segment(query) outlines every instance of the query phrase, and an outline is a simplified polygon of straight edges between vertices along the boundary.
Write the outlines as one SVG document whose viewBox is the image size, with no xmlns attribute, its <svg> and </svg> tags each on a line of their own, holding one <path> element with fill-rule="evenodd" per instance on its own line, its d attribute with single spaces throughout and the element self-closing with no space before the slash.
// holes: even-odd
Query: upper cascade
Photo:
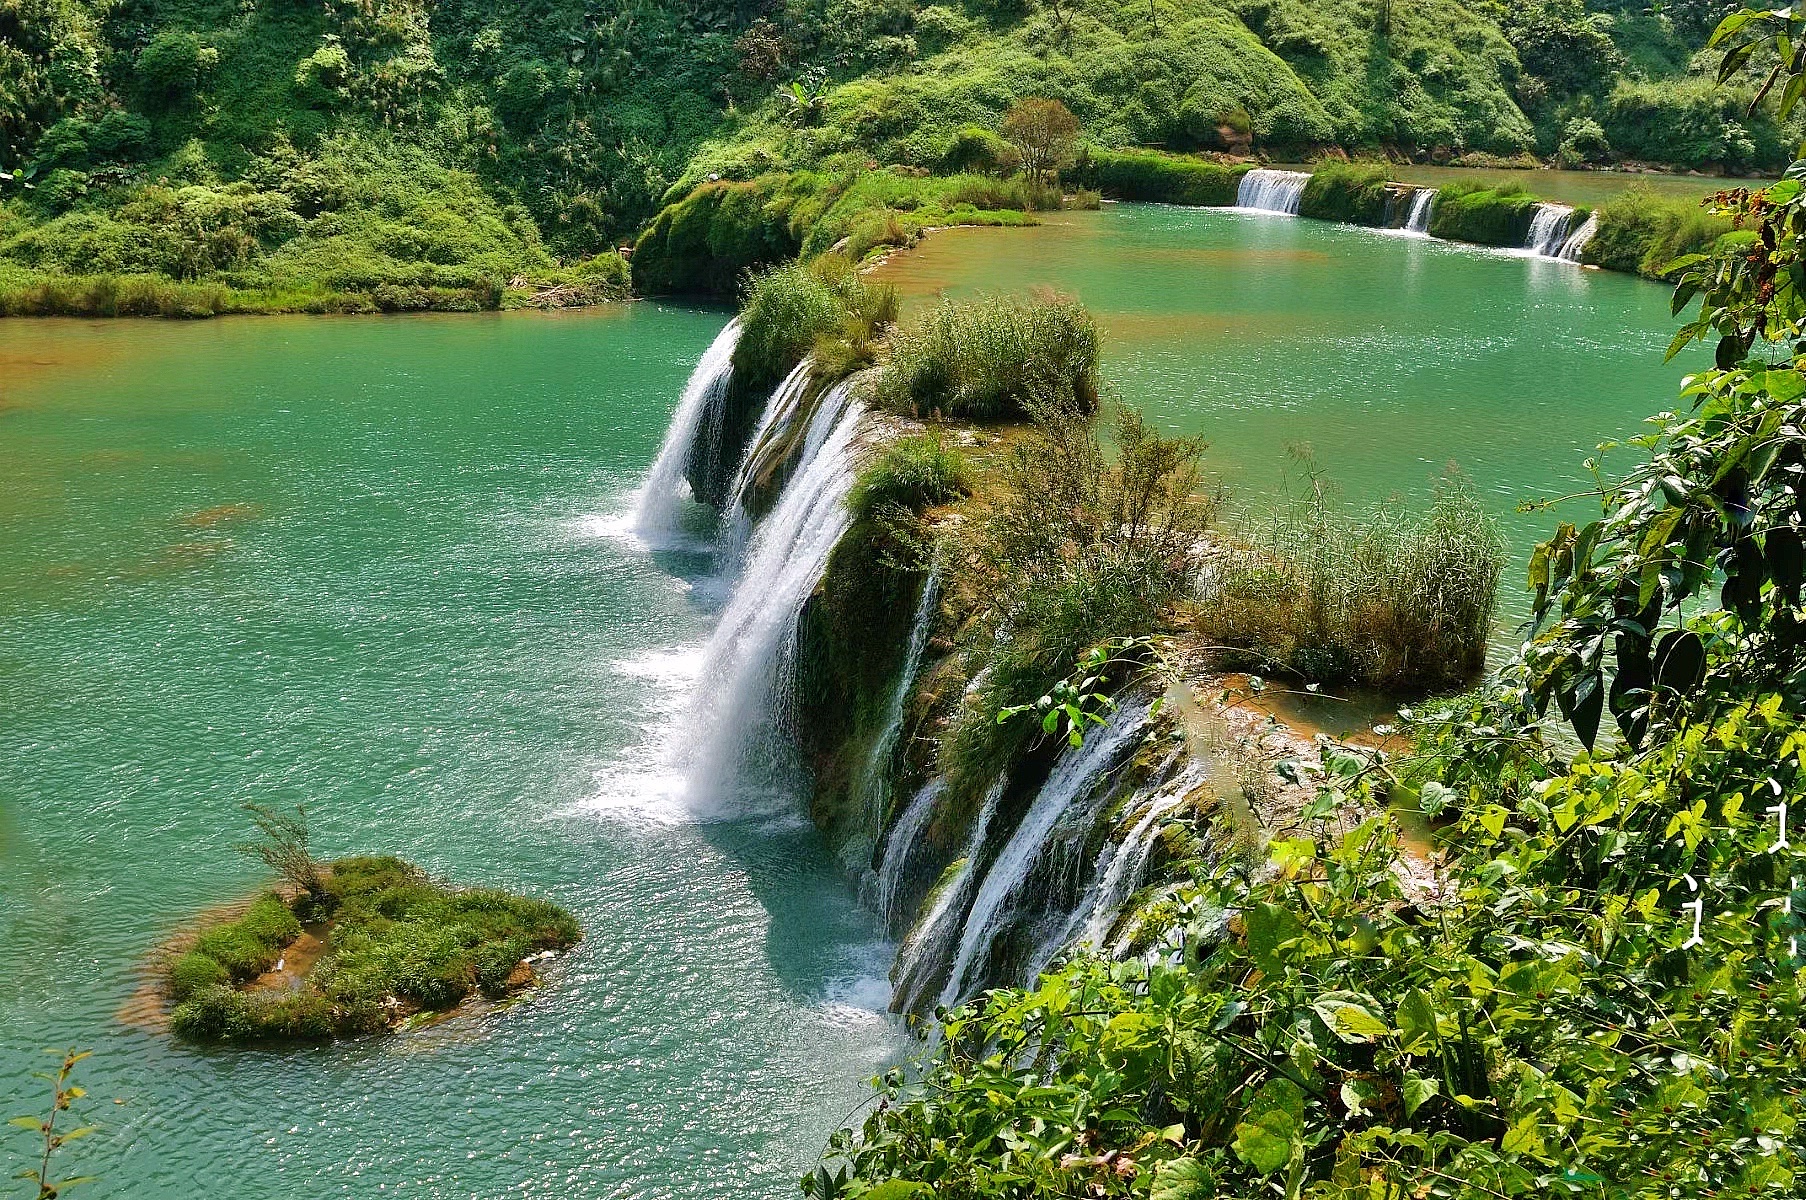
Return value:
<svg viewBox="0 0 1806 1200">
<path fill-rule="evenodd" d="M 698 361 L 689 378 L 658 455 L 640 491 L 633 524 L 639 533 L 650 540 L 663 541 L 675 534 L 684 503 L 692 497 L 692 491 L 685 473 L 700 439 L 719 438 L 722 402 L 732 377 L 732 358 L 742 327 L 737 317 L 725 326 Z"/>
<path fill-rule="evenodd" d="M 1294 215 L 1299 213 L 1304 190 L 1311 177 L 1310 173 L 1257 168 L 1244 175 L 1239 185 L 1237 204 L 1240 208 Z"/>
<path fill-rule="evenodd" d="M 1574 209 L 1568 206 L 1545 202 L 1537 204 L 1523 248 L 1538 256 L 1553 258 L 1563 257 L 1563 250 L 1569 238 Z"/>
</svg>

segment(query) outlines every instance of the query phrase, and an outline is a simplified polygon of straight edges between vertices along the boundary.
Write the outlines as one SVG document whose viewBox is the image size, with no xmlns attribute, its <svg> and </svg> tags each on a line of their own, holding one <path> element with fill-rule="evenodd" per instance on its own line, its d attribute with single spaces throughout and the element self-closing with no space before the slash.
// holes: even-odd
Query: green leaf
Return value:
<svg viewBox="0 0 1806 1200">
<path fill-rule="evenodd" d="M 1232 1148 L 1238 1157 L 1262 1175 L 1269 1175 L 1285 1167 L 1292 1157 L 1296 1123 L 1288 1113 L 1270 1109 L 1256 1118 L 1236 1125 Z"/>
<path fill-rule="evenodd" d="M 43 1128 L 43 1119 L 33 1116 L 18 1116 L 7 1121 L 10 1125 L 35 1132 L 41 1132 Z"/>
<path fill-rule="evenodd" d="M 1331 1031 L 1347 1043 L 1372 1042 L 1391 1033 L 1391 1027 L 1368 1007 L 1369 999 L 1353 993 L 1329 993 L 1311 1004 L 1313 1010 Z"/>
<path fill-rule="evenodd" d="M 1522 1118 L 1505 1133 L 1500 1147 L 1506 1154 L 1519 1154 L 1539 1159 L 1544 1156 L 1546 1147 L 1538 1125 L 1537 1117 L 1533 1114 Z"/>
<path fill-rule="evenodd" d="M 1217 1194 L 1216 1180 L 1208 1167 L 1200 1160 L 1189 1158 L 1179 1158 L 1160 1163 L 1155 1169 L 1148 1200 L 1209 1200 Z"/>
<path fill-rule="evenodd" d="M 1250 908 L 1244 912 L 1248 948 L 1257 965 L 1267 974 L 1274 974 L 1283 970 L 1282 946 L 1300 935 L 1302 927 L 1296 915 L 1286 908 L 1272 904 L 1263 903 Z"/>
<path fill-rule="evenodd" d="M 1410 988 L 1398 1004 L 1396 1019 L 1400 1035 L 1401 1050 L 1409 1054 L 1424 1054 L 1430 1052 L 1437 1044 L 1439 1037 L 1435 1010 L 1430 997 L 1419 988 Z"/>
<path fill-rule="evenodd" d="M 1405 1114 L 1410 1117 L 1425 1103 L 1440 1093 L 1440 1082 L 1412 1073 L 1407 1073 L 1404 1079 L 1402 1094 Z"/>
</svg>

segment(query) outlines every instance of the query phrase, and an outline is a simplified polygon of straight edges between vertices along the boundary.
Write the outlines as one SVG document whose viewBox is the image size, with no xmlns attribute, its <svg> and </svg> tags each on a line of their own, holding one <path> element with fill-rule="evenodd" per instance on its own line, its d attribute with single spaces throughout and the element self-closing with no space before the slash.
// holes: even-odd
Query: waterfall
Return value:
<svg viewBox="0 0 1806 1200">
<path fill-rule="evenodd" d="M 1066 810 L 1093 789 L 1144 729 L 1147 705 L 1122 705 L 1104 727 L 1093 729 L 1081 748 L 1065 750 L 1015 831 L 990 866 L 967 915 L 963 937 L 939 1003 L 950 1007 L 966 997 L 972 983 L 983 979 L 993 940 Z"/>
<path fill-rule="evenodd" d="M 1567 206 L 1548 203 L 1538 203 L 1523 248 L 1538 256 L 1545 257 L 1559 257 L 1567 238 L 1574 210 Z"/>
<path fill-rule="evenodd" d="M 1308 172 L 1296 172 L 1265 169 L 1256 169 L 1245 174 L 1240 182 L 1237 203 L 1239 208 L 1294 215 L 1298 214 L 1303 192 L 1311 177 Z"/>
<path fill-rule="evenodd" d="M 878 738 L 874 742 L 863 771 L 862 792 L 867 811 L 873 815 L 873 829 L 881 830 L 889 797 L 889 784 L 897 743 L 901 733 L 910 692 L 916 679 L 932 628 L 936 602 L 939 596 L 939 571 L 930 571 L 924 583 L 912 623 L 910 639 L 902 667 L 887 704 L 885 723 Z"/>
<path fill-rule="evenodd" d="M 1404 227 L 1408 232 L 1425 236 L 1429 236 L 1429 228 L 1438 192 L 1437 188 L 1418 188 L 1412 195 L 1408 218 Z"/>
<path fill-rule="evenodd" d="M 740 322 L 736 317 L 719 333 L 693 369 L 660 450 L 640 492 L 634 519 L 635 528 L 643 535 L 662 541 L 674 534 L 684 502 L 692 493 L 684 474 L 699 436 L 710 426 L 718 437 L 721 405 L 731 378 L 732 358 L 740 333 Z"/>
<path fill-rule="evenodd" d="M 705 733 L 690 778 L 706 782 L 718 799 L 731 791 L 754 745 L 779 753 L 794 705 L 795 643 L 799 618 L 849 520 L 844 503 L 855 475 L 854 441 L 864 409 L 849 397 L 851 382 L 841 382 L 823 396 L 812 423 L 825 426 L 816 438 L 814 428 L 774 509 L 760 522 L 747 549 L 745 566 L 705 652 L 703 678 L 709 682 L 698 700 L 698 723 Z M 783 403 L 782 388 L 769 404 L 774 408 Z"/>
<path fill-rule="evenodd" d="M 896 911 L 898 892 L 906 875 L 911 857 L 930 821 L 946 786 L 943 778 L 936 776 L 923 786 L 894 823 L 885 845 L 880 863 L 876 890 L 875 907 L 887 927 L 894 927 L 899 915 Z"/>
<path fill-rule="evenodd" d="M 1599 216 L 1595 213 L 1589 215 L 1586 221 L 1565 240 L 1556 256 L 1565 261 L 1579 263 L 1586 247 L 1599 229 Z"/>
<path fill-rule="evenodd" d="M 972 883 L 977 877 L 977 860 L 985 845 L 997 808 L 1007 784 L 1007 776 L 999 778 L 987 792 L 964 849 L 956 876 L 942 885 L 929 911 L 918 923 L 915 931 L 900 952 L 893 974 L 896 985 L 892 1006 L 895 1011 L 907 1012 L 915 1009 L 932 983 L 936 966 L 945 959 L 945 951 L 960 932 L 959 919 L 965 913 Z"/>
<path fill-rule="evenodd" d="M 806 357 L 781 382 L 766 402 L 757 425 L 743 452 L 738 466 L 723 495 L 727 506 L 722 516 L 720 533 L 721 561 L 728 570 L 738 563 L 750 536 L 753 520 L 747 506 L 755 482 L 762 477 L 764 470 L 775 467 L 774 456 L 783 445 L 783 437 L 799 410 L 810 383 L 813 361 Z"/>
</svg>

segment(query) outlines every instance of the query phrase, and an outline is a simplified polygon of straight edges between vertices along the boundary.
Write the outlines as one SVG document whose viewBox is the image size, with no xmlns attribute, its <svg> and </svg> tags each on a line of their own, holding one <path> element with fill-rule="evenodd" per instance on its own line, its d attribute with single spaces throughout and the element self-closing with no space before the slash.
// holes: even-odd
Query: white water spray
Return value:
<svg viewBox="0 0 1806 1200">
<path fill-rule="evenodd" d="M 982 977 L 997 930 L 1043 852 L 1059 820 L 1075 802 L 1089 793 L 1142 731 L 1148 710 L 1146 704 L 1122 705 L 1106 725 L 1093 731 L 1080 748 L 1064 752 L 1010 839 L 992 863 L 971 905 L 960 946 L 939 1002 L 949 1007 L 965 998 L 971 977 Z"/>
<path fill-rule="evenodd" d="M 1574 210 L 1568 206 L 1540 202 L 1536 207 L 1523 248 L 1537 256 L 1554 258 L 1559 257 L 1568 237 Z"/>
<path fill-rule="evenodd" d="M 897 896 L 912 855 L 935 812 L 936 805 L 945 791 L 945 780 L 937 775 L 923 786 L 895 822 L 885 845 L 878 874 L 875 903 L 878 913 L 888 926 L 892 926 L 900 914 L 896 913 Z"/>
<path fill-rule="evenodd" d="M 1247 209 L 1293 215 L 1298 215 L 1304 190 L 1311 177 L 1309 173 L 1262 169 L 1256 169 L 1244 174 L 1238 189 L 1237 207 Z"/>
<path fill-rule="evenodd" d="M 729 322 L 704 353 L 689 378 L 658 455 L 642 487 L 633 521 L 637 532 L 655 542 L 669 539 L 675 532 L 683 504 L 692 495 L 685 474 L 698 438 L 712 424 L 719 424 L 721 406 L 732 374 L 732 356 L 740 335 L 740 322 L 737 318 Z"/>
</svg>

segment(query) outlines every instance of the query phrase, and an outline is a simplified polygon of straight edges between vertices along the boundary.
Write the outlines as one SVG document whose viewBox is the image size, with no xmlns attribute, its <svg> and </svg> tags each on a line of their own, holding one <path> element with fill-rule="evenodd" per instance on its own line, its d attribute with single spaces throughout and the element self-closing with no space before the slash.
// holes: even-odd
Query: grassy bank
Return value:
<svg viewBox="0 0 1806 1200">
<path fill-rule="evenodd" d="M 490 889 L 458 889 L 436 881 L 398 858 L 349 858 L 331 864 L 324 878 L 324 898 L 287 901 L 272 892 L 255 902 L 241 918 L 202 931 L 191 950 L 174 960 L 165 977 L 173 1031 L 199 1041 L 324 1040 L 382 1030 L 415 1013 L 447 1011 L 477 992 L 496 999 L 533 983 L 534 974 L 525 959 L 540 951 L 566 949 L 582 936 L 573 918 L 554 905 Z M 319 955 L 302 970 L 275 971 L 285 959 L 301 960 Z"/>
<path fill-rule="evenodd" d="M 1116 151 L 1088 146 L 1080 155 L 1071 177 L 1083 186 L 1097 190 L 1109 199 L 1197 206 L 1229 206 L 1235 204 L 1241 178 L 1251 166 L 1228 166 L 1209 160 L 1150 151 Z"/>
</svg>

